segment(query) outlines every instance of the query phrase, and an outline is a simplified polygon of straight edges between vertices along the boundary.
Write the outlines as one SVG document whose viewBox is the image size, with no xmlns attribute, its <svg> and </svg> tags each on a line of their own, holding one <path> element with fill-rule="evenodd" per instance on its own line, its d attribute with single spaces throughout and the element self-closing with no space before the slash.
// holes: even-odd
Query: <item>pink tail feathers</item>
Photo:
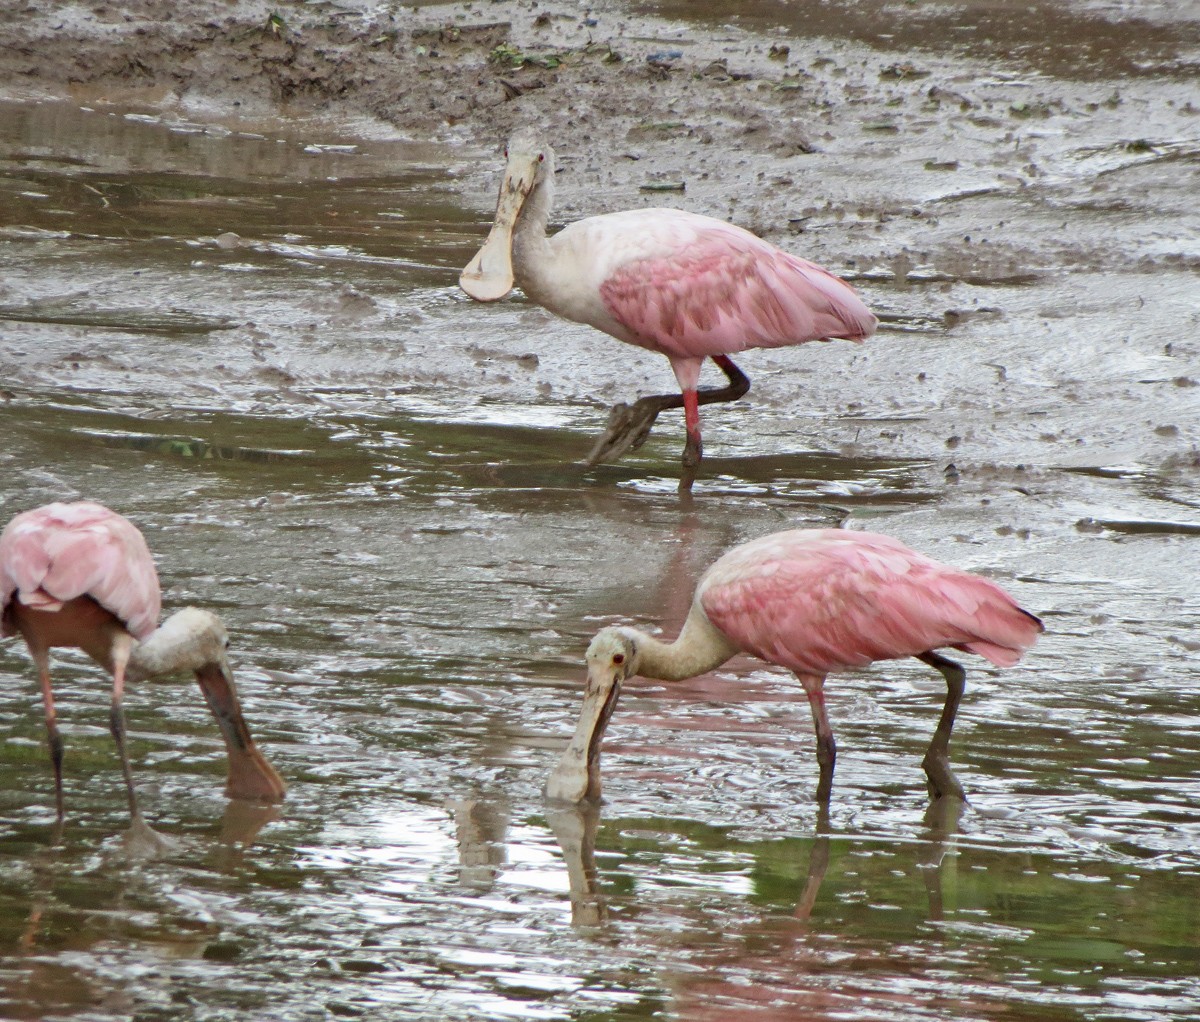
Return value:
<svg viewBox="0 0 1200 1022">
<path fill-rule="evenodd" d="M 1041 620 L 1012 603 L 1008 602 L 999 605 L 992 603 L 981 606 L 976 612 L 973 629 L 980 636 L 955 646 L 983 657 L 1000 667 L 1008 667 L 1017 663 L 1025 652 L 1032 647 L 1044 629 Z"/>
<path fill-rule="evenodd" d="M 814 333 L 820 337 L 830 337 L 860 342 L 874 334 L 878 325 L 878 320 L 851 286 L 819 265 L 787 253 L 783 253 L 812 289 L 824 299 L 826 307 L 822 309 L 818 303 L 809 302 L 809 315 L 816 313 Z"/>
</svg>

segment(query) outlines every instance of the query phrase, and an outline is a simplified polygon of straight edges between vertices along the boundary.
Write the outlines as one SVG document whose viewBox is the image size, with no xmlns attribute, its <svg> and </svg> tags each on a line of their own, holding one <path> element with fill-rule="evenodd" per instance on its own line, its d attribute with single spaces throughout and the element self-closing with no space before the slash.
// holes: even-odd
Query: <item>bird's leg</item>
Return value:
<svg viewBox="0 0 1200 1022">
<path fill-rule="evenodd" d="M 54 773 L 57 817 L 57 822 L 60 828 L 64 821 L 65 812 L 62 775 L 64 750 L 62 739 L 58 729 L 56 711 L 51 686 L 48 648 L 31 646 L 30 651 L 38 670 L 44 705 L 49 748 Z"/>
<path fill-rule="evenodd" d="M 126 670 L 134 645 L 133 637 L 122 628 L 114 631 L 110 656 L 114 682 L 112 702 L 110 713 L 110 727 L 117 746 L 126 785 L 131 821 L 131 826 L 125 838 L 126 849 L 131 855 L 153 857 L 172 851 L 174 842 L 153 830 L 146 822 L 139 808 L 125 740 L 126 726 L 122 704 Z"/>
<path fill-rule="evenodd" d="M 631 405 L 621 402 L 612 407 L 605 432 L 597 441 L 587 459 L 587 465 L 593 465 L 613 461 L 644 443 L 659 413 L 668 409 L 687 407 L 685 394 L 645 396 Z M 694 391 L 697 406 L 712 403 L 733 401 L 745 395 L 750 387 L 750 380 L 726 355 L 713 356 L 714 362 L 722 371 L 730 382 L 723 388 L 702 388 Z M 696 433 L 697 445 L 694 456 L 698 465 L 700 456 L 698 410 L 696 416 Z M 690 467 L 687 460 L 691 446 L 691 430 L 689 429 L 688 448 L 685 448 L 685 467 Z"/>
<path fill-rule="evenodd" d="M 698 407 L 698 395 L 696 390 L 685 390 L 683 394 L 687 437 L 683 454 L 681 472 L 678 489 L 681 494 L 690 494 L 702 457 L 703 450 Z"/>
<path fill-rule="evenodd" d="M 826 712 L 823 689 L 824 677 L 799 676 L 807 694 L 815 728 L 817 744 L 817 759 L 819 767 L 819 778 L 816 796 L 819 804 L 827 804 L 831 796 L 833 775 L 836 759 L 836 742 Z"/>
<path fill-rule="evenodd" d="M 113 690 L 110 714 L 110 728 L 117 746 L 126 785 L 131 818 L 135 829 L 144 824 L 137 801 L 132 772 L 128 756 L 125 739 L 126 728 L 122 704 L 126 668 L 132 647 L 132 637 L 122 632 L 114 636 L 111 657 L 113 680 Z"/>
<path fill-rule="evenodd" d="M 611 408 L 605 432 L 598 438 L 586 460 L 589 466 L 616 460 L 629 451 L 640 447 L 645 441 L 659 413 L 665 409 L 683 407 L 683 397 L 678 394 L 666 395 L 654 395 L 641 398 L 631 405 L 621 402 Z"/>
<path fill-rule="evenodd" d="M 693 469 L 699 466 L 702 456 L 703 445 L 700 428 L 698 392 L 694 390 L 684 390 L 683 395 L 687 439 L 682 459 L 682 463 L 685 469 Z"/>
<path fill-rule="evenodd" d="M 966 796 L 961 784 L 951 769 L 949 761 L 949 744 L 957 710 L 965 689 L 965 670 L 957 663 L 932 651 L 917 655 L 918 659 L 939 671 L 945 679 L 947 686 L 947 695 L 940 719 L 923 761 L 923 766 L 927 775 L 929 792 L 933 800 L 949 795 L 965 801 Z"/>
<path fill-rule="evenodd" d="M 704 389 L 699 392 L 701 404 L 738 400 L 750 390 L 750 380 L 728 356 L 718 355 L 713 357 L 714 362 L 726 376 L 729 382 L 727 386 L 722 388 Z"/>
</svg>

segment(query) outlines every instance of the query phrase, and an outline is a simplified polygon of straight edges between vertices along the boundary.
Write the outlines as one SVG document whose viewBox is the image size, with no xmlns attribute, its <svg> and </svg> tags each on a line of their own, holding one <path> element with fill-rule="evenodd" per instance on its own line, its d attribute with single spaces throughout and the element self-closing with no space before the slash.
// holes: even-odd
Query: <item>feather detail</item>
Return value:
<svg viewBox="0 0 1200 1022">
<path fill-rule="evenodd" d="M 736 548 L 709 568 L 696 593 L 710 621 L 745 651 L 802 674 L 819 675 L 864 666 L 872 661 L 908 657 L 944 647 L 959 648 L 982 656 L 999 666 L 1010 666 L 1035 642 L 1042 623 L 1019 607 L 997 584 L 918 555 L 891 537 L 837 530 L 800 530 L 772 535 Z"/>
<path fill-rule="evenodd" d="M 87 595 L 117 617 L 136 638 L 143 639 L 156 629 L 161 607 L 161 593 L 153 558 L 140 532 L 129 521 L 101 505 L 89 502 L 55 503 L 15 516 L 0 535 L 0 628 L 4 610 L 15 596 L 24 605 L 44 610 L 59 610 L 64 602 Z"/>
<path fill-rule="evenodd" d="M 687 234 L 673 250 L 630 259 L 612 270 L 599 286 L 604 306 L 635 344 L 675 357 L 694 358 L 738 352 L 748 348 L 788 346 L 826 338 L 862 340 L 874 333 L 877 321 L 850 286 L 817 265 L 778 249 L 738 227 L 708 218 L 677 214 Z"/>
</svg>

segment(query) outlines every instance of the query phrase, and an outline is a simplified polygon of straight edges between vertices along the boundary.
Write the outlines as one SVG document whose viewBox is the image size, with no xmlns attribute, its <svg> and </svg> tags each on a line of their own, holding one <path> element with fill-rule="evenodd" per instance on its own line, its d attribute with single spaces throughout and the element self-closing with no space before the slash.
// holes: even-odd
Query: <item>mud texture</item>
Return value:
<svg viewBox="0 0 1200 1022">
<path fill-rule="evenodd" d="M 1200 47 L 1200 15 L 1190 4 L 885 4 L 873 1 L 792 5 L 766 0 L 740 5 L 732 23 L 722 4 L 593 5 L 509 2 L 420 5 L 165 3 L 140 0 L 128 4 L 58 5 L 36 2 L 13 8 L 0 29 L 0 90 L 12 98 L 65 97 L 223 123 L 321 113 L 363 130 L 381 122 L 413 140 L 449 142 L 478 157 L 457 181 L 464 201 L 485 221 L 499 173 L 495 154 L 512 127 L 531 122 L 544 126 L 559 146 L 559 221 L 634 205 L 678 205 L 734 221 L 857 282 L 884 321 L 869 392 L 860 393 L 849 355 L 812 355 L 803 398 L 819 413 L 915 416 L 934 430 L 896 428 L 879 434 L 887 454 L 928 457 L 932 447 L 965 448 L 954 458 L 1089 465 L 1138 457 L 1159 465 L 1195 465 L 1195 365 L 1197 122 L 1194 85 Z M 973 445 L 982 408 L 990 415 L 1046 418 L 1007 449 L 993 429 Z M 1056 416 L 1064 401 L 1095 405 L 1096 414 Z M 767 389 L 755 397 L 767 404 L 789 400 Z"/>
<path fill-rule="evenodd" d="M 1200 778 L 1197 619 L 1200 450 L 1200 124 L 1195 87 L 1200 10 L 1183 0 L 661 0 L 656 4 L 483 2 L 410 6 L 211 2 L 66 5 L 27 0 L 0 12 L 0 520 L 49 500 L 90 496 L 126 513 L 148 534 L 171 610 L 192 603 L 221 613 L 253 734 L 291 785 L 278 816 L 225 802 L 222 747 L 196 691 L 143 685 L 127 700 L 136 773 L 147 816 L 186 847 L 171 860 L 128 870 L 105 855 L 127 818 L 108 726 L 108 683 L 80 658 L 56 657 L 55 680 L 69 740 L 69 831 L 55 844 L 37 681 L 18 643 L 0 648 L 0 1016 L 16 1018 L 589 1019 L 804 1017 L 854 1019 L 1195 1019 Z M 602 812 L 551 812 L 541 788 L 578 715 L 584 649 L 599 626 L 620 622 L 675 633 L 701 571 L 728 547 L 781 527 L 840 523 L 894 534 L 927 554 L 995 579 L 1047 622 L 1047 632 L 1019 666 L 994 672 L 973 657 L 951 757 L 971 799 L 961 818 L 927 810 L 921 759 L 946 691 L 941 679 L 913 660 L 831 679 L 827 692 L 840 753 L 828 828 L 816 813 L 811 719 L 794 679 L 747 658 L 677 686 L 631 679 L 606 739 Z M 683 424 L 664 415 L 646 445 L 613 466 L 581 466 L 609 403 L 673 385 L 666 361 L 513 299 L 487 306 L 465 300 L 456 277 L 487 231 L 508 130 L 530 121 L 548 130 L 559 154 L 557 219 L 663 203 L 731 219 L 850 278 L 883 321 L 871 341 L 745 353 L 748 397 L 704 412 L 705 470 L 689 501 L 675 493 Z"/>
</svg>

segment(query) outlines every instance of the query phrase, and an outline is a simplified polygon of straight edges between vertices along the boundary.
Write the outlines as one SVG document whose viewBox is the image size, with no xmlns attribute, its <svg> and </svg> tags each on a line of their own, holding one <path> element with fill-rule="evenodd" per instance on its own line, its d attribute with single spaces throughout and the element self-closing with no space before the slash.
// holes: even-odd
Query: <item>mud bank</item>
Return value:
<svg viewBox="0 0 1200 1022">
<path fill-rule="evenodd" d="M 509 2 L 418 6 L 205 4 L 54 5 L 30 3 L 3 21 L 0 89 L 14 97 L 55 97 L 225 125 L 326 115 L 348 132 L 448 142 L 465 155 L 449 184 L 484 225 L 497 179 L 496 151 L 514 125 L 537 122 L 559 143 L 559 220 L 634 205 L 670 204 L 728 218 L 834 269 L 860 286 L 884 321 L 884 330 L 862 357 L 842 346 L 752 357 L 751 371 L 797 370 L 802 390 L 757 389 L 753 398 L 769 407 L 809 408 L 825 417 L 919 419 L 926 427 L 884 424 L 870 440 L 889 454 L 987 460 L 1093 465 L 1131 458 L 1175 466 L 1195 460 L 1195 321 L 1198 125 L 1192 90 L 1200 23 L 1168 4 L 1054 6 L 1053 32 L 1031 37 L 1030 14 L 1005 19 L 1005 6 L 826 4 L 802 12 L 763 0 L 726 24 L 701 5 L 655 4 L 660 17 L 647 6 Z M 863 423 L 847 423 L 829 442 L 863 437 Z M 641 365 L 638 354 L 613 349 L 616 362 Z M 1113 59 L 1116 35 L 1138 40 Z M 997 417 L 981 437 L 978 418 Z"/>
</svg>

